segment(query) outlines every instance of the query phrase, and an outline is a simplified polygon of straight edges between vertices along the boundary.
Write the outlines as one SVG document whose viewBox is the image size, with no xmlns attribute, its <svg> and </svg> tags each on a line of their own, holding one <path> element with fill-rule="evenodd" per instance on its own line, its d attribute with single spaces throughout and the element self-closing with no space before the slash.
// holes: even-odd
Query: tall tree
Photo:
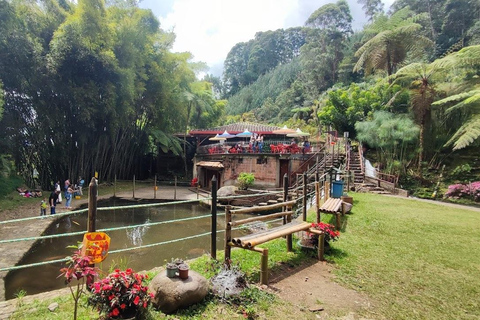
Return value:
<svg viewBox="0 0 480 320">
<path fill-rule="evenodd" d="M 367 75 L 378 70 L 386 71 L 387 75 L 390 76 L 397 71 L 400 66 L 406 61 L 407 57 L 410 59 L 417 59 L 422 57 L 425 53 L 426 47 L 431 46 L 432 41 L 427 38 L 420 33 L 422 26 L 415 22 L 418 17 L 414 16 L 412 12 L 406 8 L 396 12 L 390 17 L 383 15 L 379 15 L 365 30 L 365 42 L 355 55 L 359 58 L 353 70 L 359 72 L 362 68 Z"/>
<path fill-rule="evenodd" d="M 425 138 L 431 124 L 432 103 L 438 98 L 438 93 L 436 87 L 437 80 L 435 78 L 440 76 L 438 73 L 438 68 L 433 67 L 424 63 L 414 63 L 400 69 L 394 76 L 395 81 L 407 83 L 410 91 L 410 100 L 411 108 L 415 121 L 419 126 L 419 142 L 418 165 L 420 175 L 425 155 Z"/>
<path fill-rule="evenodd" d="M 351 24 L 352 20 L 348 3 L 343 0 L 335 2 L 323 6 L 313 12 L 306 22 L 306 26 L 311 28 L 308 34 L 307 43 L 302 49 L 302 54 L 301 58 L 303 67 L 303 76 L 307 92 L 311 101 L 317 98 L 320 93 L 332 85 L 337 81 L 339 63 L 343 60 L 343 53 L 346 41 L 352 32 Z"/>
<path fill-rule="evenodd" d="M 357 0 L 358 3 L 361 4 L 366 16 L 367 16 L 369 21 L 373 21 L 375 15 L 380 14 L 378 13 L 383 13 L 384 9 L 384 5 L 381 0 Z"/>
</svg>

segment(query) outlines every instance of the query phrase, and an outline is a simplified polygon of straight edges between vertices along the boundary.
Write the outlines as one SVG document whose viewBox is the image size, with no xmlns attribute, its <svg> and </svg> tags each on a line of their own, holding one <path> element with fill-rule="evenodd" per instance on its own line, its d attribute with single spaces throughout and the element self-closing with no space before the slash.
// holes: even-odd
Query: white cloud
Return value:
<svg viewBox="0 0 480 320">
<path fill-rule="evenodd" d="M 212 66 L 225 59 L 229 51 L 236 43 L 248 41 L 253 38 L 256 32 L 282 28 L 287 15 L 291 12 L 297 10 L 297 2 L 289 0 L 270 0 L 266 1 L 252 0 L 235 1 L 215 0 L 177 0 L 173 6 L 173 10 L 164 18 L 160 18 L 162 28 L 168 30 L 173 27 L 177 37 L 173 49 L 176 52 L 190 51 L 194 56 L 194 61 L 202 61 Z"/>
<path fill-rule="evenodd" d="M 220 77 L 224 61 L 229 51 L 235 44 L 253 39 L 256 32 L 303 25 L 310 14 L 323 5 L 337 0 L 201 0 L 168 0 L 168 14 L 165 7 L 158 13 L 162 29 L 169 30 L 173 28 L 176 38 L 173 49 L 174 53 L 188 51 L 192 53 L 195 61 L 204 61 L 211 67 L 210 73 Z M 356 0 L 348 0 L 354 18 L 360 25 L 354 29 L 361 28 L 363 13 Z M 157 4 L 155 5 L 147 1 L 146 7 L 160 9 Z M 394 0 L 384 0 L 387 9 Z"/>
</svg>

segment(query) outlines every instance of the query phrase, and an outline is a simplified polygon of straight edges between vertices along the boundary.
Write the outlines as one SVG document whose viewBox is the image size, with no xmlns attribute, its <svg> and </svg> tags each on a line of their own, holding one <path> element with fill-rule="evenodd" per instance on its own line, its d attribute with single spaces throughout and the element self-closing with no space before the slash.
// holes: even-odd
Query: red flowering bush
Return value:
<svg viewBox="0 0 480 320">
<path fill-rule="evenodd" d="M 333 225 L 322 222 L 318 223 L 312 223 L 311 227 L 315 229 L 323 232 L 325 236 L 325 238 L 324 238 L 326 242 L 332 241 L 336 241 L 339 237 L 340 233 L 339 231 L 335 231 L 335 227 Z M 311 244 L 315 246 L 318 244 L 318 236 L 317 234 L 309 233 L 309 239 Z"/>
<path fill-rule="evenodd" d="M 65 279 L 65 284 L 69 286 L 72 296 L 74 300 L 74 319 L 77 319 L 78 302 L 82 294 L 85 293 L 84 288 L 86 279 L 89 278 L 93 279 L 93 277 L 97 275 L 97 268 L 91 267 L 91 261 L 90 257 L 86 256 L 82 256 L 81 251 L 81 247 L 77 246 L 71 246 L 76 249 L 77 249 L 72 255 L 68 257 L 67 265 L 65 268 L 59 269 L 61 273 L 59 277 L 63 276 Z M 72 281 L 76 279 L 76 291 L 72 287 Z"/>
<path fill-rule="evenodd" d="M 445 195 L 446 198 L 453 198 L 457 199 L 464 198 L 470 198 L 474 201 L 479 202 L 480 200 L 480 181 L 476 181 L 468 184 L 458 184 L 450 185 Z"/>
<path fill-rule="evenodd" d="M 125 271 L 121 271 L 117 269 L 103 279 L 96 282 L 92 285 L 91 290 L 92 295 L 88 299 L 88 304 L 92 306 L 102 315 L 107 319 L 119 319 L 127 317 L 141 316 L 145 314 L 151 301 L 153 294 L 149 294 L 147 286 L 144 286 L 143 283 L 147 276 L 136 274 L 130 268 Z"/>
</svg>

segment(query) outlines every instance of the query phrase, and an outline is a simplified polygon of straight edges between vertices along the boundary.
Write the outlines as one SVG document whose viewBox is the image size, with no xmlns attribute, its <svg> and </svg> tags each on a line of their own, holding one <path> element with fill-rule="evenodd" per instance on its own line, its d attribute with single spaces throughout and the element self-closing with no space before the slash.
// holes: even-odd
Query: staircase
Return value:
<svg viewBox="0 0 480 320">
<path fill-rule="evenodd" d="M 364 182 L 364 173 L 361 156 L 358 152 L 352 152 L 354 151 L 350 152 L 350 156 L 349 171 L 353 171 L 354 177 L 354 183 L 356 184 L 360 184 Z"/>
<path fill-rule="evenodd" d="M 390 194 L 392 193 L 388 191 L 383 188 L 376 185 L 377 184 L 365 182 L 364 184 L 363 182 L 358 184 L 356 182 L 355 186 L 356 188 L 355 192 L 366 193 L 385 194 Z"/>
</svg>

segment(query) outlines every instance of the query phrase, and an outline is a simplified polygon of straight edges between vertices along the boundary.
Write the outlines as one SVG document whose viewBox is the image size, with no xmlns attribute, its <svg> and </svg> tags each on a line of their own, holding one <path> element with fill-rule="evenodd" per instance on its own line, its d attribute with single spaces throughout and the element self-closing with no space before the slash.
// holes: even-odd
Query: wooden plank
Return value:
<svg viewBox="0 0 480 320">
<path fill-rule="evenodd" d="M 271 233 L 276 230 L 288 229 L 289 228 L 294 225 L 298 225 L 299 223 L 300 222 L 295 221 L 288 224 L 286 224 L 266 230 L 242 236 L 233 238 L 232 241 L 233 242 L 237 244 L 240 244 L 250 239 L 252 239 L 266 235 Z"/>
<path fill-rule="evenodd" d="M 275 218 L 277 218 L 293 214 L 293 211 L 287 211 L 283 212 L 273 213 L 271 214 L 258 216 L 250 218 L 234 221 L 233 221 L 229 223 L 232 227 L 256 221 L 260 221 L 271 220 Z"/>
<path fill-rule="evenodd" d="M 281 237 L 297 232 L 309 229 L 311 227 L 311 223 L 305 222 L 293 225 L 288 224 L 284 225 L 289 227 L 287 228 L 282 228 L 280 231 L 276 228 L 272 229 L 272 232 L 257 238 L 252 239 L 242 243 L 242 245 L 250 248 L 268 241 Z"/>
<path fill-rule="evenodd" d="M 268 210 L 272 210 L 284 207 L 284 206 L 288 206 L 290 207 L 294 205 L 296 201 L 291 200 L 293 201 L 289 201 L 270 205 L 259 207 L 245 208 L 234 210 L 230 210 L 231 214 L 254 213 L 257 212 L 262 212 Z"/>
</svg>

